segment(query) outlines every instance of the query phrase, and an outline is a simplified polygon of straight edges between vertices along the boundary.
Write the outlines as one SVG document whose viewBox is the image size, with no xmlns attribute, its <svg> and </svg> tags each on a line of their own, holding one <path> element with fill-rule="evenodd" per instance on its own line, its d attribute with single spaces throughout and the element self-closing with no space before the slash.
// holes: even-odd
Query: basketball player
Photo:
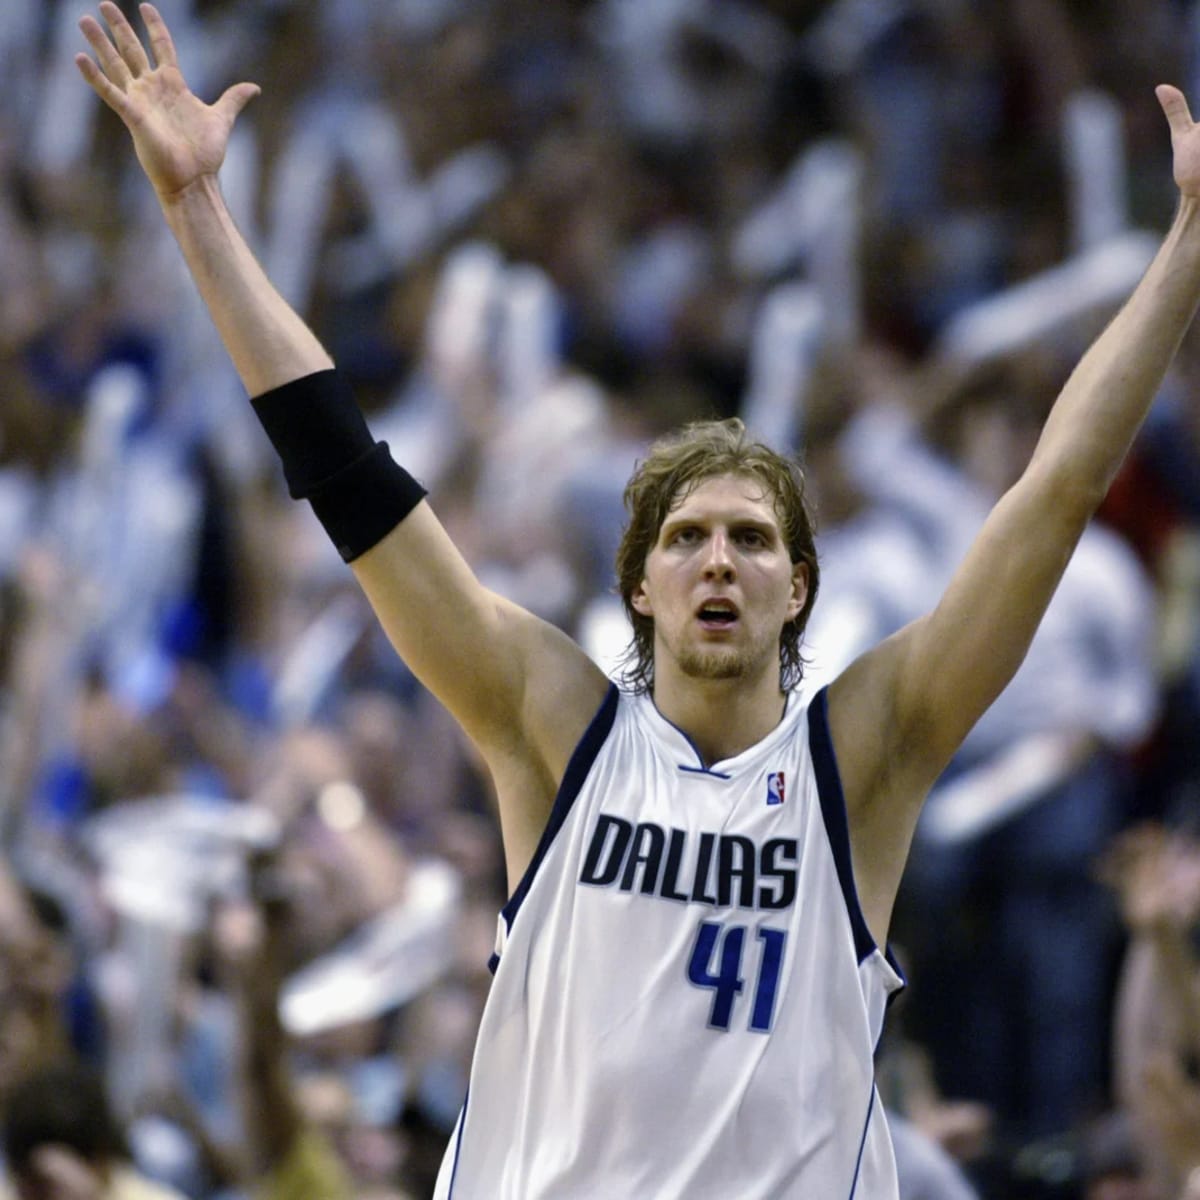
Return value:
<svg viewBox="0 0 1200 1200">
<path fill-rule="evenodd" d="M 185 88 L 166 26 L 152 5 L 141 6 L 152 59 L 114 3 L 80 24 L 95 57 L 77 56 L 83 77 L 121 118 L 235 365 L 281 457 L 292 495 L 307 497 L 361 584 L 400 655 L 474 739 L 495 780 L 511 894 L 499 924 L 495 980 L 481 1026 L 468 1092 L 436 1192 L 460 1200 L 764 1198 L 887 1200 L 897 1194 L 894 1163 L 871 1060 L 888 997 L 903 981 L 882 947 L 920 803 L 968 730 L 1015 672 L 1075 544 L 1131 443 L 1200 297 L 1200 137 L 1178 90 L 1158 88 L 1171 131 L 1181 203 L 1163 247 L 1125 307 L 1084 358 L 1060 395 L 1026 473 L 1000 501 L 936 609 L 864 655 L 806 705 L 795 691 L 799 640 L 819 582 L 798 471 L 769 450 L 747 444 L 737 423 L 702 425 L 655 449 L 628 488 L 632 519 L 619 556 L 620 588 L 634 625 L 640 690 L 619 691 L 567 636 L 481 586 L 423 499 L 423 490 L 372 439 L 319 342 L 270 285 L 231 221 L 216 182 L 230 128 L 257 88 L 242 82 L 207 107 Z"/>
</svg>

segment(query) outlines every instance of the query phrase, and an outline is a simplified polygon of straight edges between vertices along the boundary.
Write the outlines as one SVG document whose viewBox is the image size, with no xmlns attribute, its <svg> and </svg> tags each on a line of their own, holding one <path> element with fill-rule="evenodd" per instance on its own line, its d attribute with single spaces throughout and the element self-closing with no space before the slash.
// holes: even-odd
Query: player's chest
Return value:
<svg viewBox="0 0 1200 1200">
<path fill-rule="evenodd" d="M 811 829 L 815 793 L 801 761 L 783 756 L 766 757 L 730 772 L 704 771 L 659 753 L 632 769 L 627 755 L 620 770 L 600 772 L 595 787 L 586 792 L 575 816 L 575 883 L 585 888 L 609 889 L 632 896 L 653 897 L 678 904 L 775 911 L 789 908 L 794 901 L 800 864 Z"/>
</svg>

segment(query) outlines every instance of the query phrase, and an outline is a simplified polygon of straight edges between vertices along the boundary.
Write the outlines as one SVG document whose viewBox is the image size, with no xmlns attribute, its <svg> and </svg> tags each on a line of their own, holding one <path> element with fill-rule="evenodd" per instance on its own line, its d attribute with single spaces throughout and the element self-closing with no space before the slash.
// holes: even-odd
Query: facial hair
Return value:
<svg viewBox="0 0 1200 1200">
<path fill-rule="evenodd" d="M 751 657 L 742 649 L 731 647 L 711 647 L 703 649 L 688 648 L 679 655 L 678 664 L 682 674 L 690 678 L 710 680 L 737 679 L 747 673 Z"/>
<path fill-rule="evenodd" d="M 686 643 L 677 648 L 675 656 L 681 673 L 687 677 L 702 680 L 723 680 L 738 679 L 754 676 L 778 662 L 779 644 L 777 635 L 761 634 L 751 642 L 742 642 L 737 645 L 699 645 Z"/>
</svg>

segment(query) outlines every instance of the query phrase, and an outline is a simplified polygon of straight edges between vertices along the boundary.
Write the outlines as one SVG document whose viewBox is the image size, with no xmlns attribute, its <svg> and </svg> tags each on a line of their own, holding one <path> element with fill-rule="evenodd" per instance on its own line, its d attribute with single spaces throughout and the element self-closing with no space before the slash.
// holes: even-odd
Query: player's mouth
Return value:
<svg viewBox="0 0 1200 1200">
<path fill-rule="evenodd" d="M 704 629 L 710 631 L 723 631 L 731 629 L 736 625 L 739 617 L 738 607 L 726 599 L 710 599 L 701 604 L 696 613 L 697 619 Z"/>
</svg>

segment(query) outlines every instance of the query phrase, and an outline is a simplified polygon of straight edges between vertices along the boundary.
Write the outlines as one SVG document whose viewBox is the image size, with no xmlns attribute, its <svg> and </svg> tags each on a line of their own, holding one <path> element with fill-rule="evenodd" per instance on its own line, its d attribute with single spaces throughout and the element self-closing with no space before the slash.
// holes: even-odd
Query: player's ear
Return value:
<svg viewBox="0 0 1200 1200">
<path fill-rule="evenodd" d="M 787 620 L 790 621 L 795 619 L 803 609 L 808 595 L 809 569 L 806 563 L 801 562 L 793 564 L 792 579 L 792 594 L 790 598 L 787 613 Z"/>
<path fill-rule="evenodd" d="M 645 579 L 632 591 L 630 598 L 631 605 L 635 612 L 644 617 L 653 617 L 653 610 L 646 590 Z"/>
</svg>

